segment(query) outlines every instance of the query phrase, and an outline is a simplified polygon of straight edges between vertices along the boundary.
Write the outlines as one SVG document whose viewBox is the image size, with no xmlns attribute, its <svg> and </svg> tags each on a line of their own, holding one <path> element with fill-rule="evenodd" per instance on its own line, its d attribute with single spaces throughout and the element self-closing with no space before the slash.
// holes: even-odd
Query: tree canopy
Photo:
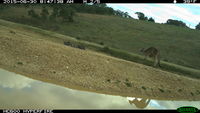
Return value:
<svg viewBox="0 0 200 113">
<path fill-rule="evenodd" d="M 166 23 L 165 24 L 178 26 L 183 27 L 187 27 L 187 25 L 183 22 L 178 20 L 168 19 Z"/>
<path fill-rule="evenodd" d="M 200 21 L 199 24 L 196 25 L 195 29 L 200 30 Z"/>
<path fill-rule="evenodd" d="M 155 21 L 151 16 L 148 20 L 148 21 L 152 22 L 156 22 Z"/>
<path fill-rule="evenodd" d="M 148 18 L 141 12 L 137 12 L 134 14 L 137 14 L 140 21 L 141 20 L 148 20 Z"/>
</svg>

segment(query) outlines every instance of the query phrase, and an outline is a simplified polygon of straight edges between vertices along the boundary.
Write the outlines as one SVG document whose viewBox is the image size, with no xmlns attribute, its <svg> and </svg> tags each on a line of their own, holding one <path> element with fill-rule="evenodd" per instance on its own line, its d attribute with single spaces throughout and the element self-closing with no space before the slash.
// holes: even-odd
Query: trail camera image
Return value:
<svg viewBox="0 0 200 113">
<path fill-rule="evenodd" d="M 61 109 L 65 110 L 72 109 L 110 109 L 153 110 L 174 109 L 178 111 L 184 110 L 189 112 L 188 108 L 195 110 L 200 107 L 200 21 L 199 4 L 158 4 L 104 3 L 100 0 L 82 0 L 80 4 L 73 0 L 30 0 L 16 1 L 4 0 L 0 7 L 0 103 L 0 108 L 6 110 L 3 112 L 19 112 L 22 108 L 24 113 L 39 109 L 47 113 L 53 113 L 55 109 Z M 177 0 L 170 2 L 179 3 Z"/>
</svg>

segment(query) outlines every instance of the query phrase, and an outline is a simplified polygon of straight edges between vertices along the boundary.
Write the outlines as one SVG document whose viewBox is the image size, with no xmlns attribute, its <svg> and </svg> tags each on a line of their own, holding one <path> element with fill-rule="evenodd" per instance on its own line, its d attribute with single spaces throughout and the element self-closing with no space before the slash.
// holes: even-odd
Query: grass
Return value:
<svg viewBox="0 0 200 113">
<path fill-rule="evenodd" d="M 121 82 L 122 81 L 118 80 L 116 82 L 117 84 Z"/>
<path fill-rule="evenodd" d="M 172 92 L 170 90 L 166 90 L 170 93 Z"/>
<path fill-rule="evenodd" d="M 100 43 L 109 47 L 120 49 L 129 52 L 139 54 L 139 49 L 143 47 L 155 46 L 160 49 L 161 53 L 161 58 L 166 61 L 176 64 L 198 69 L 200 69 L 199 51 L 198 50 L 200 41 L 199 34 L 200 36 L 200 31 L 168 25 L 160 24 L 156 24 L 151 22 L 141 21 L 133 19 L 128 19 L 114 16 L 110 16 L 90 14 L 84 14 L 78 13 L 75 17 L 75 23 L 63 23 L 58 21 L 56 22 L 47 21 L 43 22 L 36 20 L 31 19 L 27 16 L 27 12 L 28 8 L 26 9 L 22 7 L 15 7 L 5 10 L 1 11 L 0 16 L 3 19 L 25 24 L 56 32 L 65 35 L 73 37 L 78 37 L 78 40 L 83 40 L 96 43 Z M 36 12 L 40 13 L 40 9 L 38 6 Z"/>
<path fill-rule="evenodd" d="M 199 51 L 198 51 L 200 39 L 198 36 L 200 35 L 200 31 L 168 25 L 157 24 L 149 22 L 134 20 L 136 19 L 129 19 L 113 16 L 109 16 L 90 14 L 78 14 L 75 18 L 75 23 L 69 23 L 55 22 L 47 21 L 43 22 L 36 20 L 30 19 L 27 15 L 26 8 L 22 12 L 23 7 L 17 8 L 15 7 L 1 13 L 0 16 L 3 19 L 25 24 L 56 32 L 61 34 L 66 35 L 73 37 L 78 37 L 78 39 L 96 43 L 100 43 L 103 42 L 103 44 L 109 47 L 120 49 L 129 52 L 139 54 L 139 49 L 143 47 L 155 46 L 160 49 L 161 53 L 161 57 L 162 59 L 172 63 L 181 65 L 193 68 L 200 69 Z M 16 13 L 18 15 L 13 16 L 13 13 Z M 36 12 L 40 13 L 38 8 Z M 26 15 L 23 17 L 22 19 L 22 15 Z M 12 13 L 7 13 L 11 11 Z"/>
<path fill-rule="evenodd" d="M 88 49 L 95 51 L 104 53 L 108 55 L 116 57 L 130 61 L 152 66 L 153 62 L 150 60 L 143 60 L 143 56 L 139 55 L 138 48 L 144 47 L 155 46 L 159 48 L 161 52 L 161 61 L 162 70 L 164 70 L 175 73 L 195 78 L 200 78 L 200 68 L 199 51 L 198 51 L 200 39 L 199 37 L 200 31 L 168 25 L 155 24 L 150 22 L 140 21 L 132 19 L 127 19 L 119 17 L 113 16 L 109 16 L 90 14 L 77 14 L 74 23 L 66 23 L 52 22 L 46 21 L 41 24 L 40 22 L 30 19 L 27 15 L 26 9 L 22 7 L 18 8 L 14 7 L 4 11 L 9 11 L 6 13 L 4 12 L 0 12 L 0 18 L 20 23 L 27 24 L 27 25 L 18 24 L 2 20 L 0 20 L 0 25 L 11 26 L 17 29 L 30 30 L 33 32 L 39 33 L 45 36 L 49 36 L 48 40 L 63 44 L 63 41 L 69 41 L 73 44 L 79 44 L 83 45 Z M 14 13 L 7 13 L 12 11 Z M 115 21 L 115 23 L 112 22 Z"/>
<path fill-rule="evenodd" d="M 53 32 L 38 28 L 26 25 L 20 24 L 15 23 L 3 20 L 0 20 L 0 25 L 5 26 L 11 27 L 15 29 L 19 29 L 35 32 L 47 37 L 48 36 L 46 39 L 54 42 L 63 44 L 64 41 L 69 41 L 73 44 L 79 44 L 83 45 L 88 49 L 95 51 L 104 53 L 108 55 L 123 59 L 143 64 L 150 66 L 152 66 L 152 61 L 148 59 L 146 60 L 144 60 L 144 56 L 143 56 L 125 51 L 123 50 L 110 47 L 106 46 L 102 46 L 102 45 L 86 41 L 82 40 L 78 40 L 75 38 L 68 36 L 67 36 Z M 182 66 L 180 65 L 169 63 L 170 62 L 161 61 L 162 70 L 164 70 L 168 71 L 182 75 L 191 77 L 196 78 L 200 78 L 200 71 L 196 69 L 191 68 Z M 39 37 L 42 38 L 46 38 L 44 37 Z M 35 38 L 37 38 L 36 36 Z"/>
</svg>

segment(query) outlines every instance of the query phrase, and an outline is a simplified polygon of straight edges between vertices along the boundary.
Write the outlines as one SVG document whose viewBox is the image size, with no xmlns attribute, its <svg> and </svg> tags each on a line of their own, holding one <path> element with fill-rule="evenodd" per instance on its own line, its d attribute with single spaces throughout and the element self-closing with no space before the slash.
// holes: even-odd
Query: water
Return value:
<svg viewBox="0 0 200 113">
<path fill-rule="evenodd" d="M 192 106 L 200 108 L 200 101 L 162 101 L 156 100 L 146 99 L 148 100 L 138 98 L 138 100 L 143 100 L 144 102 L 137 102 L 130 104 L 132 101 L 135 97 L 125 97 L 108 95 L 95 93 L 91 92 L 81 91 L 75 90 L 60 86 L 31 79 L 21 75 L 6 71 L 7 70 L 0 69 L 0 109 L 17 109 L 21 108 L 22 109 L 140 109 L 140 107 L 146 109 L 176 109 L 182 106 Z M 149 100 L 149 103 L 145 105 L 144 103 Z M 130 99 L 130 103 L 129 102 Z"/>
</svg>

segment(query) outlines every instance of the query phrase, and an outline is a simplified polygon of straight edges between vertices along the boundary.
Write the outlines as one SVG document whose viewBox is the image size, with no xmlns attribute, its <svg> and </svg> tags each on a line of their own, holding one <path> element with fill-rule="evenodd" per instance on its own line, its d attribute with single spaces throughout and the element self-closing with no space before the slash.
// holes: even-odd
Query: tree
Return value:
<svg viewBox="0 0 200 113">
<path fill-rule="evenodd" d="M 115 10 L 115 15 L 123 17 L 123 12 L 119 10 L 117 10 L 116 12 Z"/>
<path fill-rule="evenodd" d="M 70 21 L 68 22 L 73 22 L 74 21 L 73 17 L 75 14 L 75 10 L 71 8 L 65 7 L 66 8 L 62 8 L 59 12 L 59 18 L 60 16 L 63 20 L 63 22 Z"/>
<path fill-rule="evenodd" d="M 135 14 L 137 14 L 140 21 L 141 20 L 148 20 L 148 19 L 144 14 L 140 12 L 136 12 Z"/>
<path fill-rule="evenodd" d="M 50 20 L 55 20 L 59 15 L 59 7 L 56 6 L 58 5 L 51 6 L 53 7 L 53 10 L 50 16 L 49 17 Z"/>
<path fill-rule="evenodd" d="M 104 8 L 108 6 L 104 3 L 100 3 L 102 4 L 92 4 L 95 6 Z"/>
<path fill-rule="evenodd" d="M 69 15 L 68 19 L 71 23 L 72 21 L 73 23 L 74 19 L 73 17 L 75 16 L 75 10 L 71 8 L 70 10 L 69 8 Z"/>
<path fill-rule="evenodd" d="M 8 8 L 12 7 L 11 4 L 1 4 L 0 7 L 0 11 L 1 11 Z"/>
<path fill-rule="evenodd" d="M 43 8 L 40 14 L 42 19 L 45 20 L 47 19 L 49 14 L 48 10 L 44 7 Z"/>
<path fill-rule="evenodd" d="M 125 18 L 129 18 L 128 12 L 125 12 L 124 15 Z"/>
<path fill-rule="evenodd" d="M 183 27 L 187 27 L 187 26 L 184 22 L 177 20 L 168 19 L 166 23 L 166 24 L 178 26 Z"/>
<path fill-rule="evenodd" d="M 112 15 L 114 15 L 114 10 L 112 8 L 108 7 L 106 7 L 105 9 L 104 7 L 105 13 L 105 14 Z"/>
<path fill-rule="evenodd" d="M 32 18 L 36 18 L 36 19 L 40 17 L 35 13 L 36 12 L 32 9 L 28 11 L 28 15 L 32 17 Z"/>
<path fill-rule="evenodd" d="M 148 21 L 156 23 L 155 22 L 155 21 L 151 16 L 148 20 Z"/>
<path fill-rule="evenodd" d="M 195 28 L 196 30 L 200 30 L 200 21 L 199 24 L 197 24 Z"/>
</svg>

